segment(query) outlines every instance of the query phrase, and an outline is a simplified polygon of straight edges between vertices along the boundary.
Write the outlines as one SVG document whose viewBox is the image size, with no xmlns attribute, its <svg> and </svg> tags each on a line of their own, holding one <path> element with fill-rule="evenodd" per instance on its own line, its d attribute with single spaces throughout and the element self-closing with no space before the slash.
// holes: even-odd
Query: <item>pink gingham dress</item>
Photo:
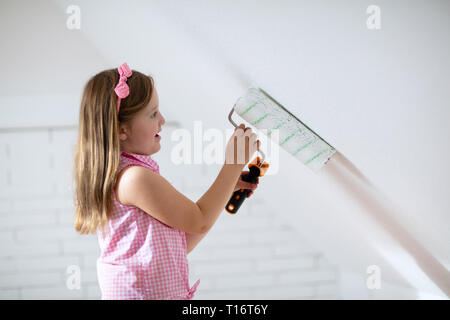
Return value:
<svg viewBox="0 0 450 320">
<path fill-rule="evenodd" d="M 104 230 L 98 229 L 97 233 L 101 252 L 97 262 L 97 274 L 103 300 L 112 299 L 131 299 L 135 300 L 160 299 L 173 299 L 188 300 L 192 299 L 200 281 L 199 279 L 190 289 L 189 282 L 189 271 L 187 257 L 185 232 L 173 228 L 156 219 L 138 207 L 122 205 L 117 199 L 113 190 L 114 207 L 109 220 Z M 121 152 L 119 172 L 128 166 L 135 165 L 143 166 L 159 174 L 159 166 L 150 156 Z"/>
</svg>

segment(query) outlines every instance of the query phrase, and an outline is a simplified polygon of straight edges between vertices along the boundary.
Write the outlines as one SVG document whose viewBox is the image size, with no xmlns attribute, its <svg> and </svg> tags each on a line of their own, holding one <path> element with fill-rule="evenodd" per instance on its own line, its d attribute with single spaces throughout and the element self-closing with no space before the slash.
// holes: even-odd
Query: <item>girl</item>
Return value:
<svg viewBox="0 0 450 320">
<path fill-rule="evenodd" d="M 159 109 L 158 95 L 152 77 L 131 69 L 124 63 L 117 69 L 105 70 L 92 77 L 85 85 L 80 108 L 79 128 L 74 167 L 76 212 L 75 217 L 75 229 L 81 234 L 97 233 L 101 253 L 97 261 L 97 273 L 102 299 L 192 299 L 199 282 L 190 287 L 187 255 L 210 230 L 234 191 L 241 189 L 256 189 L 257 185 L 242 181 L 242 177 L 249 173 L 241 170 L 261 144 L 254 133 L 242 124 L 235 131 L 227 144 L 225 162 L 212 186 L 197 202 L 193 202 L 179 192 L 159 174 L 159 165 L 150 157 L 161 149 L 159 133 L 165 121 Z M 245 150 L 234 150 L 234 143 L 247 141 Z M 245 153 L 245 163 L 234 163 L 234 156 Z"/>
</svg>

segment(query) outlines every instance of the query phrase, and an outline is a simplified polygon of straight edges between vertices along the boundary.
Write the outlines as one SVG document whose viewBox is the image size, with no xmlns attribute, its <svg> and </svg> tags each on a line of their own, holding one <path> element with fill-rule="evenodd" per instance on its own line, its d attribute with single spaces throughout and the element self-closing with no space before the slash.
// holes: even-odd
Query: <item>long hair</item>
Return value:
<svg viewBox="0 0 450 320">
<path fill-rule="evenodd" d="M 154 80 L 152 76 L 143 74 L 132 69 L 132 75 L 126 80 L 130 90 L 129 96 L 121 100 L 119 113 L 117 115 L 117 96 L 114 89 L 120 79 L 117 69 L 110 69 L 101 72 L 90 78 L 84 88 L 81 101 L 79 116 L 78 138 L 74 154 L 75 210 L 75 230 L 81 234 L 95 234 L 99 227 L 103 228 L 106 224 L 113 206 L 112 193 L 117 180 L 120 157 L 119 124 L 128 124 L 137 113 L 148 105 L 152 96 L 154 85 Z"/>
</svg>

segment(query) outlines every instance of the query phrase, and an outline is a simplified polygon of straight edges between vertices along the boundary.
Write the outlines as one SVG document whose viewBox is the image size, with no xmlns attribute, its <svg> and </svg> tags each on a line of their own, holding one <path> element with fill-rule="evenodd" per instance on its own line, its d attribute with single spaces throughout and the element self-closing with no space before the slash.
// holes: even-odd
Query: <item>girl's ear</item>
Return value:
<svg viewBox="0 0 450 320">
<path fill-rule="evenodd" d="M 119 140 L 123 141 L 127 140 L 129 133 L 129 128 L 126 124 L 123 124 L 119 125 Z"/>
</svg>

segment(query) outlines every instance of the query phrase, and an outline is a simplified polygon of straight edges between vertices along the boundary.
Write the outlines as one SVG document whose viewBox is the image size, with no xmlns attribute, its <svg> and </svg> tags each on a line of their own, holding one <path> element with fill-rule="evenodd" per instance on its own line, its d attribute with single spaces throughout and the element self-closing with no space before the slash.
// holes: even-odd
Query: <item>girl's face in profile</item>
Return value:
<svg viewBox="0 0 450 320">
<path fill-rule="evenodd" d="M 149 155 L 153 154 L 159 151 L 161 147 L 160 142 L 161 138 L 158 134 L 165 122 L 164 118 L 159 110 L 159 98 L 155 87 L 151 99 L 147 106 L 136 114 L 136 115 L 131 121 L 130 125 L 121 126 L 119 133 L 119 137 L 121 145 L 121 151 L 138 154 Z"/>
</svg>

